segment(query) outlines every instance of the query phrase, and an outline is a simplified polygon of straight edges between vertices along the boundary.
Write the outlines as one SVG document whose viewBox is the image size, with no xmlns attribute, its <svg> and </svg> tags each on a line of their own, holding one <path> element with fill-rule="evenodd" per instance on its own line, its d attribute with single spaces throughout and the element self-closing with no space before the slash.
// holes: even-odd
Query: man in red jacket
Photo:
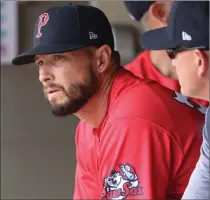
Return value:
<svg viewBox="0 0 210 200">
<path fill-rule="evenodd" d="M 177 78 L 176 70 L 172 66 L 171 62 L 165 50 L 157 51 L 150 51 L 146 50 L 140 53 L 133 61 L 125 66 L 126 70 L 127 69 L 139 77 L 154 80 L 164 86 L 178 92 L 180 91 L 180 87 Z M 172 3 L 171 1 L 167 2 L 168 1 L 123 1 L 126 7 L 130 16 L 135 20 L 139 22 L 140 30 L 141 30 L 141 34 L 149 30 L 163 27 L 167 25 L 168 17 L 171 9 Z"/>
<path fill-rule="evenodd" d="M 146 50 L 140 53 L 132 62 L 125 65 L 125 68 L 132 72 L 137 76 L 144 79 L 150 79 L 155 81 L 162 85 L 175 91 L 180 93 L 180 85 L 177 79 L 177 74 L 175 69 L 172 65 L 172 63 L 165 50 Z M 168 18 L 172 7 L 173 1 L 123 1 L 126 8 L 130 17 L 135 21 L 139 22 L 140 29 L 142 34 L 146 31 L 167 26 L 168 22 Z M 196 99 L 196 101 L 201 103 L 207 107 L 209 103 L 207 101 Z"/>
<path fill-rule="evenodd" d="M 114 49 L 114 41 L 111 26 L 103 12 L 94 7 L 71 4 L 51 8 L 40 15 L 35 26 L 34 41 L 34 48 L 13 59 L 13 65 L 19 65 L 36 62 L 39 68 L 39 79 L 43 86 L 44 93 L 55 116 L 65 116 L 74 114 L 81 119 L 77 129 L 75 139 L 76 145 L 77 163 L 75 181 L 74 199 L 161 199 L 159 200 L 181 198 L 189 179 L 191 173 L 194 168 L 199 156 L 199 151 L 202 140 L 202 127 L 204 123 L 205 108 L 192 102 L 188 99 L 156 82 L 139 78 L 120 66 L 119 54 Z"/>
</svg>

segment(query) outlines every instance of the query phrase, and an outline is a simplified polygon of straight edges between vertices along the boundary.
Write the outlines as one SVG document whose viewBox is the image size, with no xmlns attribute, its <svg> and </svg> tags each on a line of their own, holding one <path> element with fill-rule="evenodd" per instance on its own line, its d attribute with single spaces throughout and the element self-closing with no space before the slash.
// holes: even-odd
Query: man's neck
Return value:
<svg viewBox="0 0 210 200">
<path fill-rule="evenodd" d="M 200 95 L 200 99 L 202 99 L 208 102 L 209 102 L 209 87 L 207 87 L 206 90 L 204 90 L 203 94 Z"/>
<path fill-rule="evenodd" d="M 106 75 L 101 83 L 99 91 L 90 99 L 86 105 L 75 114 L 77 117 L 89 124 L 94 128 L 98 128 L 98 127 L 104 118 L 107 112 L 109 103 L 110 93 L 115 78 L 119 71 L 119 69 L 118 68 Z"/>
<path fill-rule="evenodd" d="M 160 73 L 169 78 L 177 80 L 177 76 L 175 68 L 173 67 L 170 59 L 167 54 L 165 50 L 158 51 L 160 50 L 155 51 L 149 50 L 150 58 L 153 64 L 157 69 Z"/>
</svg>

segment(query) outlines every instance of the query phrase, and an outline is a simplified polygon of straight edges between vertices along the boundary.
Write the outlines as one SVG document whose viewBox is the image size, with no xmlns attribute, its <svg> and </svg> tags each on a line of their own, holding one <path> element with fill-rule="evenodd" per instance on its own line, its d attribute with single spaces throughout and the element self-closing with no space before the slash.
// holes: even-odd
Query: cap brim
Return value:
<svg viewBox="0 0 210 200">
<path fill-rule="evenodd" d="M 128 12 L 130 17 L 134 20 L 139 21 L 146 11 L 149 9 L 150 5 L 154 3 L 156 1 L 137 1 L 123 0 L 123 2 Z"/>
<path fill-rule="evenodd" d="M 164 50 L 174 48 L 176 48 L 177 45 L 172 42 L 168 37 L 167 32 L 167 27 L 163 27 L 165 28 L 156 29 L 146 32 L 142 35 L 141 40 L 141 44 L 144 48 L 152 50 Z"/>
<path fill-rule="evenodd" d="M 12 64 L 15 65 L 22 65 L 32 63 L 34 62 L 34 59 L 36 55 L 52 54 L 55 53 L 61 53 L 69 51 L 72 51 L 78 49 L 83 48 L 87 45 L 83 45 L 59 44 L 51 44 L 49 45 L 41 45 L 34 48 L 24 53 L 19 55 L 12 60 Z"/>
</svg>

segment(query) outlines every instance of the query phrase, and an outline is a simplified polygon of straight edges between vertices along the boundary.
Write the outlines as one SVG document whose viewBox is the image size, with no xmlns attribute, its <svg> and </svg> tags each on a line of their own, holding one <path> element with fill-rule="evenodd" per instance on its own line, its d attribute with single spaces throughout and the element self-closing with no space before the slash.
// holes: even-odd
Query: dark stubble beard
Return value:
<svg viewBox="0 0 210 200">
<path fill-rule="evenodd" d="M 97 92 L 98 88 L 99 88 L 97 79 L 91 67 L 89 65 L 88 70 L 88 75 L 86 80 L 82 83 L 75 83 L 70 85 L 69 87 L 69 91 L 66 91 L 62 86 L 56 85 L 55 84 L 49 85 L 49 87 L 56 88 L 57 88 L 63 91 L 68 99 L 65 103 L 61 104 L 51 104 L 51 108 L 53 115 L 58 116 L 67 116 L 77 112 L 84 106 L 93 95 Z"/>
</svg>

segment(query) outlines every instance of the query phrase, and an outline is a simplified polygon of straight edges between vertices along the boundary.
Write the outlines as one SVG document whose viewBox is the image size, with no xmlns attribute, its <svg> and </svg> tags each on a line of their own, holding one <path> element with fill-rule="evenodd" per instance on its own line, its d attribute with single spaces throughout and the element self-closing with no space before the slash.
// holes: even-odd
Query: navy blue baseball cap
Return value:
<svg viewBox="0 0 210 200">
<path fill-rule="evenodd" d="M 155 2 L 156 1 L 131 1 L 123 0 L 125 7 L 126 7 L 130 17 L 134 20 L 137 21 L 139 21 L 144 14 L 149 8 L 151 4 Z"/>
<path fill-rule="evenodd" d="M 141 43 L 143 47 L 148 49 L 155 50 L 159 50 L 172 49 L 180 47 L 188 49 L 192 49 L 199 48 L 209 49 L 209 1 L 175 1 L 172 6 L 168 21 L 168 26 L 163 28 L 157 29 L 152 30 L 144 33 L 141 38 Z"/>
<path fill-rule="evenodd" d="M 97 8 L 91 6 L 77 5 L 71 3 L 66 5 L 57 7 L 53 7 L 49 9 L 43 13 L 39 16 L 35 25 L 34 36 L 34 42 L 33 49 L 23 53 L 12 60 L 12 64 L 17 65 L 29 64 L 34 62 L 35 55 L 51 54 L 56 53 L 61 53 L 78 49 L 94 45 L 98 46 L 106 44 L 110 46 L 110 48 L 114 50 L 114 40 L 111 26 L 107 18 L 103 12 Z"/>
</svg>

